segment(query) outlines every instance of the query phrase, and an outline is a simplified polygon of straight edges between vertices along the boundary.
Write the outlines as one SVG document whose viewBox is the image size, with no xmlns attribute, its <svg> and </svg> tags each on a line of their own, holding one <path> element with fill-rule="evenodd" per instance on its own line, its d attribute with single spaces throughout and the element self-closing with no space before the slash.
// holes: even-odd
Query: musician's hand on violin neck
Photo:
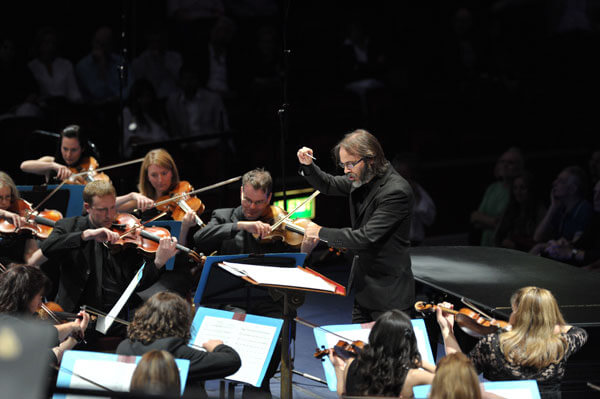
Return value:
<svg viewBox="0 0 600 399">
<path fill-rule="evenodd" d="M 26 223 L 26 219 L 19 215 L 15 213 L 5 210 L 0 210 L 0 217 L 11 220 L 16 229 L 20 228 L 20 227 Z"/>
<path fill-rule="evenodd" d="M 313 150 L 307 147 L 302 147 L 302 148 L 298 150 L 297 155 L 298 158 L 300 163 L 304 165 L 308 165 L 312 164 L 314 158 L 313 155 Z"/>
<path fill-rule="evenodd" d="M 182 220 L 181 219 L 182 225 L 182 229 L 187 228 L 185 229 L 189 229 L 192 227 L 196 225 L 196 213 L 193 211 L 189 211 L 191 212 L 186 212 Z"/>
<path fill-rule="evenodd" d="M 250 233 L 258 235 L 261 238 L 263 238 L 271 233 L 272 229 L 270 224 L 259 221 L 241 221 L 237 223 L 237 229 L 246 231 Z"/>
<path fill-rule="evenodd" d="M 81 235 L 82 240 L 87 241 L 94 240 L 98 242 L 107 242 L 112 244 L 116 242 L 119 238 L 119 234 L 108 229 L 109 228 L 101 227 L 96 229 L 88 229 L 83 231 Z"/>
<path fill-rule="evenodd" d="M 447 312 L 443 312 L 442 308 L 453 309 L 453 304 L 446 302 L 444 302 L 437 305 L 436 312 L 436 317 L 441 330 L 443 334 L 447 334 L 453 331 L 455 315 L 451 313 Z"/>
<path fill-rule="evenodd" d="M 328 356 L 331 362 L 335 369 L 336 368 L 342 370 L 344 370 L 347 364 L 347 360 L 346 360 L 341 357 L 337 355 L 333 349 L 328 349 Z"/>
<path fill-rule="evenodd" d="M 175 237 L 161 237 L 158 248 L 156 252 L 155 257 L 154 263 L 157 268 L 162 268 L 170 258 L 174 256 L 178 253 L 178 249 L 176 248 L 177 240 Z"/>
</svg>

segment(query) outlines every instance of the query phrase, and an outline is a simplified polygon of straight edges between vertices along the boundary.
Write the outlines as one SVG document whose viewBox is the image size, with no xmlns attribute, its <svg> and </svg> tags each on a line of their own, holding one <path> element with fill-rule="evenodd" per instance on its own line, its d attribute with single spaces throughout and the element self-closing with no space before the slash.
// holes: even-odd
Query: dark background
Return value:
<svg viewBox="0 0 600 399">
<path fill-rule="evenodd" d="M 281 84 L 262 96 L 258 102 L 241 86 L 238 97 L 227 103 L 231 121 L 234 150 L 223 150 L 219 157 L 200 153 L 191 158 L 167 146 L 178 163 L 181 176 L 198 188 L 263 165 L 274 174 L 277 188 L 299 188 L 307 186 L 296 174 L 296 150 L 303 145 L 313 148 L 320 167 L 336 173 L 329 151 L 344 134 L 356 128 L 366 128 L 379 138 L 390 160 L 396 153 L 411 152 L 419 161 L 418 180 L 430 194 L 438 207 L 438 218 L 427 235 L 452 234 L 467 231 L 469 213 L 477 207 L 487 185 L 492 182 L 494 160 L 509 146 L 519 146 L 526 155 L 526 168 L 535 174 L 540 194 L 547 199 L 552 180 L 561 169 L 574 163 L 586 168 L 590 154 L 598 146 L 598 105 L 600 50 L 598 29 L 600 1 L 589 0 L 578 13 L 570 0 L 473 1 L 294 1 L 260 2 L 274 7 L 275 13 L 259 16 L 240 15 L 234 2 L 225 2 L 225 13 L 235 21 L 237 28 L 231 53 L 236 55 L 236 69 L 243 72 L 254 67 L 252 50 L 257 28 L 267 25 L 276 28 L 280 51 L 284 37 L 290 50 L 287 69 L 279 51 Z M 170 47 L 192 58 L 194 45 L 205 46 L 202 35 L 211 20 L 199 21 L 191 31 L 166 16 L 167 1 L 22 1 L 4 5 L 0 18 L 0 32 L 18 42 L 21 60 L 31 60 L 31 47 L 38 27 L 53 26 L 61 34 L 61 55 L 75 63 L 87 54 L 93 32 L 103 24 L 113 28 L 117 53 L 126 47 L 129 60 L 142 52 L 144 31 L 153 26 L 163 26 L 170 32 Z M 56 132 L 69 123 L 79 123 L 91 129 L 103 166 L 124 160 L 115 149 L 119 138 L 118 110 L 103 120 L 88 118 L 85 110 L 77 109 L 62 115 L 52 115 L 40 121 L 0 121 L 0 142 L 5 157 L 1 166 L 20 184 L 41 182 L 40 178 L 19 172 L 19 162 L 55 152 L 54 141 L 30 133 L 37 128 Z M 353 21 L 360 23 L 385 61 L 377 75 L 384 87 L 370 94 L 367 114 L 361 113 L 359 98 L 343 90 L 345 66 L 340 50 L 348 24 Z M 316 223 L 333 226 L 349 225 L 345 201 L 319 196 Z M 134 166 L 116 170 L 110 174 L 121 194 L 135 189 L 138 167 Z M 237 186 L 201 197 L 209 209 L 237 204 Z M 283 151 L 281 145 L 282 130 L 278 112 L 283 102 L 283 83 L 287 81 L 287 131 Z M 466 42 L 471 51 L 466 65 L 460 51 Z"/>
</svg>

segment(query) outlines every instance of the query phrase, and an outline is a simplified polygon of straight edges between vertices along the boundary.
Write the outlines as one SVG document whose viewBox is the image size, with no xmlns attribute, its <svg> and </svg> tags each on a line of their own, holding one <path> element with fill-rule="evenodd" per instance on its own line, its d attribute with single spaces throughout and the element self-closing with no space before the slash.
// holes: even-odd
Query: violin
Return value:
<svg viewBox="0 0 600 399">
<path fill-rule="evenodd" d="M 495 332 L 499 329 L 506 331 L 510 328 L 507 322 L 484 316 L 468 308 L 461 308 L 460 310 L 456 310 L 419 301 L 415 303 L 415 310 L 422 313 L 426 311 L 433 312 L 439 307 L 443 312 L 450 313 L 455 315 L 455 320 L 461 329 L 471 336 L 478 338 Z"/>
<path fill-rule="evenodd" d="M 69 169 L 73 174 L 64 182 L 67 184 L 77 184 L 84 185 L 91 181 L 100 180 L 106 181 L 110 182 L 110 179 L 105 173 L 96 171 L 99 167 L 98 161 L 94 157 L 90 156 L 88 157 L 83 157 L 80 162 L 76 167 L 69 167 Z"/>
<path fill-rule="evenodd" d="M 166 195 L 159 197 L 155 205 L 156 208 L 161 212 L 170 213 L 173 220 L 181 221 L 187 212 L 194 212 L 196 223 L 199 227 L 203 227 L 205 225 L 198 215 L 205 211 L 205 206 L 200 199 L 195 196 L 188 194 L 194 190 L 192 186 L 188 181 L 181 181 Z"/>
<path fill-rule="evenodd" d="M 345 360 L 349 358 L 356 357 L 364 348 L 366 344 L 362 341 L 358 340 L 352 342 L 348 342 L 343 340 L 339 340 L 332 349 L 317 349 L 313 356 L 316 358 L 321 359 L 325 356 L 329 354 L 330 350 L 334 350 L 335 354 Z"/>
<path fill-rule="evenodd" d="M 138 218 L 130 214 L 122 213 L 117 215 L 110 230 L 119 234 L 121 238 L 112 245 L 115 247 L 136 247 L 138 250 L 147 254 L 154 254 L 158 249 L 160 239 L 164 237 L 171 237 L 169 230 L 165 228 L 153 226 L 153 227 L 144 226 Z M 176 244 L 176 248 L 184 252 L 194 261 L 200 264 L 204 263 L 206 257 L 180 244 Z"/>
<path fill-rule="evenodd" d="M 30 232 L 36 237 L 40 239 L 44 239 L 48 237 L 54 228 L 55 222 L 63 218 L 61 212 L 54 210 L 46 210 L 39 212 L 33 210 L 31 203 L 23 199 L 19 199 L 16 204 L 12 209 L 13 211 L 26 219 L 26 222 L 17 229 L 15 225 L 9 220 L 4 218 L 0 218 L 0 234 L 6 235 L 26 232 Z"/>
</svg>

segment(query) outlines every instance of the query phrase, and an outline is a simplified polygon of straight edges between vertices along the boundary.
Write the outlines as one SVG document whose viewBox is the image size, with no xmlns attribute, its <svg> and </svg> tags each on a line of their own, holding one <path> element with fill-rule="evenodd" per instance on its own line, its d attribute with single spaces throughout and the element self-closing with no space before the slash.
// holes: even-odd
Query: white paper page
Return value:
<svg viewBox="0 0 600 399">
<path fill-rule="evenodd" d="M 236 320 L 210 316 L 205 316 L 195 338 L 193 345 L 200 346 L 205 342 L 211 339 L 220 339 L 227 345 L 235 349 L 238 353 L 242 361 L 241 368 L 234 374 L 226 378 L 233 380 L 244 382 L 257 386 L 261 372 L 266 361 L 267 355 L 277 329 L 273 326 L 269 326 Z"/>
<path fill-rule="evenodd" d="M 331 292 L 335 292 L 335 286 L 325 281 L 321 278 L 298 268 L 288 268 L 274 267 L 254 265 L 238 264 L 230 262 L 222 262 L 227 266 L 245 274 L 260 284 L 268 284 L 304 288 L 314 289 Z"/>
<path fill-rule="evenodd" d="M 128 363 L 109 361 L 105 361 L 82 359 L 76 359 L 72 372 L 115 391 L 129 391 L 130 384 L 136 365 L 135 363 Z M 102 389 L 72 374 L 71 379 L 70 388 L 77 388 L 98 390 Z M 98 398 L 79 395 L 67 395 L 67 399 L 71 399 Z"/>
<path fill-rule="evenodd" d="M 503 397 L 503 398 L 518 399 L 532 399 L 531 391 L 528 389 L 519 388 L 521 389 L 486 389 L 486 391 L 490 392 Z"/>
<path fill-rule="evenodd" d="M 104 334 L 105 334 L 121 311 L 123 307 L 134 291 L 142 276 L 143 270 L 145 262 L 140 268 L 129 284 L 127 288 L 114 306 L 110 311 L 106 317 L 102 316 L 99 316 L 96 323 L 96 330 Z"/>
</svg>

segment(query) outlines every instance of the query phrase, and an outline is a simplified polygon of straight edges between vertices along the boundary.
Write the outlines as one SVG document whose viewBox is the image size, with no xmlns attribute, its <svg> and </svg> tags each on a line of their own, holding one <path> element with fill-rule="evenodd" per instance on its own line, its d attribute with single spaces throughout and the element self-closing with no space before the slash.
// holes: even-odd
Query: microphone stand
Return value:
<svg viewBox="0 0 600 399">
<path fill-rule="evenodd" d="M 126 44 L 127 43 L 126 39 L 127 15 L 126 5 L 127 1 L 121 1 L 121 26 L 120 43 L 121 51 L 120 64 L 118 68 L 119 78 L 119 107 L 118 120 L 119 132 L 117 136 L 119 139 L 117 148 L 119 156 L 122 156 L 124 150 L 123 145 L 124 119 L 123 115 L 124 107 L 124 91 L 127 86 L 128 82 L 127 83 L 128 69 L 127 62 L 128 52 Z"/>
<path fill-rule="evenodd" d="M 283 64 L 282 85 L 282 105 L 278 110 L 278 114 L 280 125 L 280 146 L 281 168 L 282 189 L 283 197 L 284 210 L 287 210 L 286 175 L 285 161 L 286 139 L 288 135 L 288 130 L 287 115 L 289 107 L 288 98 L 289 60 L 289 56 L 291 52 L 287 45 L 287 32 L 290 4 L 290 0 L 283 0 L 283 8 L 282 41 L 283 55 L 282 60 Z"/>
</svg>

